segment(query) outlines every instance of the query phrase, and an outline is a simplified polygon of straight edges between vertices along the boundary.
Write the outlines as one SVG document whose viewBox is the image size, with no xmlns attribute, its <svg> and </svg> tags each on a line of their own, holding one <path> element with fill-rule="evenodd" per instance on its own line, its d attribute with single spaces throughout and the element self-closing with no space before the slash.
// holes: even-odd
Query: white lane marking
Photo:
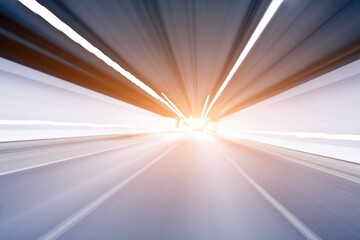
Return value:
<svg viewBox="0 0 360 240">
<path fill-rule="evenodd" d="M 50 165 L 67 161 L 89 156 L 101 153 L 112 151 L 118 149 L 119 149 L 146 142 L 147 140 L 143 141 L 141 141 L 133 143 L 123 145 L 111 148 L 106 149 L 84 154 L 79 155 L 63 159 L 47 162 L 39 164 L 37 164 L 25 167 L 7 171 L 3 172 L 0 172 L 0 176 L 2 176 L 10 174 L 28 170 L 41 167 Z"/>
<path fill-rule="evenodd" d="M 120 190 L 137 177 L 153 165 L 167 154 L 182 142 L 182 140 L 174 145 L 166 151 L 161 154 L 153 160 L 131 175 L 123 181 L 119 183 L 115 186 L 91 202 L 74 214 L 58 225 L 40 238 L 40 240 L 50 240 L 57 239 L 95 210 L 114 195 Z"/>
<path fill-rule="evenodd" d="M 318 240 L 322 239 L 318 236 L 302 222 L 288 210 L 280 203 L 273 197 L 267 192 L 256 182 L 243 170 L 229 157 L 222 151 L 217 147 L 216 148 L 223 157 L 242 175 L 265 199 L 276 209 L 308 240 Z"/>
<path fill-rule="evenodd" d="M 309 167 L 322 172 L 327 173 L 340 178 L 359 184 L 360 184 L 360 178 L 343 173 L 336 170 L 331 169 L 311 163 L 307 162 L 304 162 L 303 160 L 288 156 L 278 153 L 272 152 L 271 150 L 267 150 L 261 149 L 257 147 L 251 146 L 247 144 L 243 144 L 246 145 L 268 154 L 272 155 L 291 161 L 296 163 L 302 165 Z"/>
</svg>

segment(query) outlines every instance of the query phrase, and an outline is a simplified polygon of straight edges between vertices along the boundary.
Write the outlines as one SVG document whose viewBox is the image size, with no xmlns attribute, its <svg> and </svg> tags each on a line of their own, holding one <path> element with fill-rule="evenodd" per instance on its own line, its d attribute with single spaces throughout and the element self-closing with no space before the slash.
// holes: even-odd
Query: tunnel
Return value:
<svg viewBox="0 0 360 240">
<path fill-rule="evenodd" d="M 95 240 L 284 240 L 302 239 L 360 240 L 360 0 L 55 0 L 0 0 L 0 240 L 60 239 Z"/>
</svg>

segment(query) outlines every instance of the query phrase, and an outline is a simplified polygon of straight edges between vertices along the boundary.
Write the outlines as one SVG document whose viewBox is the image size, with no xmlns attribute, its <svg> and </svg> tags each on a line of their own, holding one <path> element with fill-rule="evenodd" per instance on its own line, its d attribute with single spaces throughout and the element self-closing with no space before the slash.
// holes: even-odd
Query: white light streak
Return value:
<svg viewBox="0 0 360 240">
<path fill-rule="evenodd" d="M 295 141 L 292 139 L 283 139 L 274 137 L 270 137 L 258 136 L 250 134 L 245 134 L 229 132 L 224 132 L 222 130 L 219 134 L 226 137 L 242 139 L 266 144 L 278 147 L 290 149 L 298 151 L 336 159 L 339 159 L 360 164 L 360 149 L 356 147 L 349 146 L 345 146 L 333 144 L 331 142 L 321 143 L 301 141 Z"/>
<path fill-rule="evenodd" d="M 174 103 L 163 93 L 161 93 L 165 98 L 168 102 L 174 109 L 173 112 L 174 110 L 178 113 L 177 115 L 181 117 L 179 118 L 185 118 L 184 114 L 180 111 Z"/>
<path fill-rule="evenodd" d="M 211 102 L 206 112 L 204 117 L 206 118 L 214 104 L 217 100 L 228 84 L 239 67 L 248 54 L 255 43 L 267 25 L 270 21 L 281 4 L 283 0 L 273 0 L 262 18 L 251 37 L 232 68 L 224 81 L 214 97 Z"/>
<path fill-rule="evenodd" d="M 327 133 L 311 132 L 286 132 L 266 131 L 259 131 L 247 130 L 245 131 L 236 131 L 236 132 L 248 134 L 260 134 L 271 135 L 282 136 L 286 136 L 304 139 L 318 139 L 335 140 L 356 141 L 360 141 L 360 135 L 350 134 L 331 134 Z"/>
<path fill-rule="evenodd" d="M 207 97 L 202 110 L 201 117 L 202 118 L 204 118 L 205 112 L 208 102 L 210 95 L 207 95 Z"/>
<path fill-rule="evenodd" d="M 152 89 L 129 72 L 127 71 L 119 65 L 81 36 L 69 26 L 62 21 L 50 11 L 35 0 L 19 0 L 22 4 L 36 14 L 40 16 L 51 25 L 57 29 L 62 32 L 72 40 L 80 45 L 88 51 L 93 54 L 109 66 L 122 75 L 134 84 L 140 88 L 154 98 L 160 101 L 170 108 L 174 112 L 178 115 L 176 111 L 167 104 L 167 102 Z"/>
<path fill-rule="evenodd" d="M 34 120 L 6 120 L 0 119 L 0 125 L 18 126 L 22 125 L 23 126 L 36 126 L 34 125 L 43 126 L 52 126 L 73 127 L 81 127 L 100 128 L 137 128 L 139 127 L 123 124 L 99 124 L 84 122 L 60 122 L 54 121 Z"/>
</svg>

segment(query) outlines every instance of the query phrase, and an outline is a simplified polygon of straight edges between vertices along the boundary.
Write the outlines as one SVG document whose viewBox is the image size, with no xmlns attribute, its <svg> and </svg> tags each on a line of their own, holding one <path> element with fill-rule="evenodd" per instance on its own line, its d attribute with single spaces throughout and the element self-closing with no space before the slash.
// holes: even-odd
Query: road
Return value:
<svg viewBox="0 0 360 240">
<path fill-rule="evenodd" d="M 93 139 L 40 141 L 0 144 L 0 239 L 7 239 L 167 239 L 199 239 L 360 239 L 360 172 L 359 165 L 331 159 L 322 159 L 318 156 L 287 150 L 277 149 L 248 142 L 237 142 L 210 135 L 173 133 L 165 134 L 141 135 L 127 138 Z"/>
</svg>

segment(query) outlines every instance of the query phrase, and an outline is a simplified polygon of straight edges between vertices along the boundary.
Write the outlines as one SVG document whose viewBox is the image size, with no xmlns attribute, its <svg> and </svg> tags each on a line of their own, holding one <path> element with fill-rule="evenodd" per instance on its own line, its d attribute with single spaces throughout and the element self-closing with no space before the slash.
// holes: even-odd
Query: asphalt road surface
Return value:
<svg viewBox="0 0 360 240">
<path fill-rule="evenodd" d="M 145 239 L 163 240 L 260 239 L 360 239 L 360 172 L 359 165 L 288 150 L 247 142 L 236 142 L 210 135 L 174 133 L 132 136 L 124 138 L 64 140 L 36 141 L 0 144 L 0 239 Z"/>
</svg>

